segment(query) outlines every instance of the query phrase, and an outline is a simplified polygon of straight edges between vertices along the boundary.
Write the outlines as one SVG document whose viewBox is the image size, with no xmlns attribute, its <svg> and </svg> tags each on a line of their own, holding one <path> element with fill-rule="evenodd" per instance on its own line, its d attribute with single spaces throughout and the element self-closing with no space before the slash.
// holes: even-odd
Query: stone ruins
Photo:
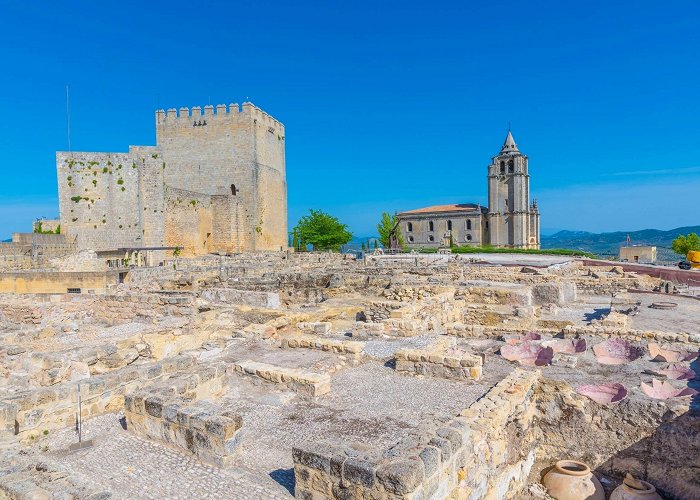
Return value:
<svg viewBox="0 0 700 500">
<path fill-rule="evenodd" d="M 201 256 L 153 267 L 134 267 L 113 276 L 100 293 L 3 293 L 0 302 L 0 499 L 268 498 L 331 499 L 467 499 L 552 498 L 543 484 L 559 460 L 582 462 L 590 467 L 608 496 L 628 474 L 651 484 L 667 499 L 700 499 L 700 399 L 699 390 L 700 302 L 661 280 L 609 264 L 553 256 L 413 254 L 354 256 L 335 254 L 276 252 Z"/>
</svg>

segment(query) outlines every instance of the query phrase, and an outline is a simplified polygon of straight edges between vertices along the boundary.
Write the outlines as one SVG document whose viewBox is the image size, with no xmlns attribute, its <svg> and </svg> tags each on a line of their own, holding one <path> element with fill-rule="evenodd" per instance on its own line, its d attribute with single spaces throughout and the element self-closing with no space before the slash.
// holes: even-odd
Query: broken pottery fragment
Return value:
<svg viewBox="0 0 700 500">
<path fill-rule="evenodd" d="M 531 332 L 526 334 L 508 338 L 506 339 L 506 343 L 510 345 L 517 345 L 523 342 L 532 341 L 537 341 L 541 340 L 541 335 L 536 333 Z"/>
<path fill-rule="evenodd" d="M 553 351 L 551 347 L 544 347 L 537 342 L 527 341 L 517 345 L 503 345 L 500 350 L 502 356 L 509 361 L 516 361 L 523 365 L 536 366 L 543 366 L 552 364 Z"/>
<path fill-rule="evenodd" d="M 668 367 L 664 369 L 658 371 L 659 374 L 665 376 L 671 380 L 690 380 L 694 379 L 697 375 L 695 371 L 691 368 L 675 364 L 673 364 Z"/>
<path fill-rule="evenodd" d="M 660 381 L 657 379 L 652 379 L 652 386 L 643 382 L 641 384 L 642 391 L 648 396 L 655 399 L 660 399 L 662 400 L 677 397 L 689 397 L 698 394 L 696 390 L 688 387 L 680 389 L 675 387 L 666 381 Z"/>
<path fill-rule="evenodd" d="M 587 347 L 586 340 L 584 339 L 556 339 L 542 342 L 542 345 L 546 347 L 551 347 L 555 353 L 577 354 L 585 352 Z"/>
<path fill-rule="evenodd" d="M 663 361 L 672 363 L 684 361 L 690 361 L 698 356 L 698 352 L 691 352 L 677 347 L 665 348 L 656 343 L 649 343 L 648 347 L 650 355 L 653 361 Z"/>
<path fill-rule="evenodd" d="M 575 391 L 583 395 L 600 404 L 606 404 L 617 403 L 623 400 L 627 395 L 627 391 L 623 384 L 616 383 L 609 383 L 611 384 L 591 385 L 582 385 Z"/>
<path fill-rule="evenodd" d="M 639 358 L 642 353 L 641 349 L 622 339 L 609 339 L 592 347 L 598 362 L 602 364 L 613 365 L 625 364 Z"/>
</svg>

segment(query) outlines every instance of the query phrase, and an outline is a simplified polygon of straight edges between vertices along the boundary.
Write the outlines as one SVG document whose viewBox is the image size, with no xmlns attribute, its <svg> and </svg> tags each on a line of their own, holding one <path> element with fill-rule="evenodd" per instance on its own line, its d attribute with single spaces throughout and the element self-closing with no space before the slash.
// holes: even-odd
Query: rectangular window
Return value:
<svg viewBox="0 0 700 500">
<path fill-rule="evenodd" d="M 80 294 L 81 292 L 81 288 L 68 288 L 67 291 L 67 293 L 76 294 Z"/>
</svg>

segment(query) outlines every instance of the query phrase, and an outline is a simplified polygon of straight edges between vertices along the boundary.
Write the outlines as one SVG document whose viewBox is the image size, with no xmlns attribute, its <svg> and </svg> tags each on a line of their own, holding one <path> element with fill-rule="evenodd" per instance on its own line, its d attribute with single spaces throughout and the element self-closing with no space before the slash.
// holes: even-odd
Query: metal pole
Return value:
<svg viewBox="0 0 700 500">
<path fill-rule="evenodd" d="M 66 86 L 66 104 L 67 124 L 67 128 L 68 148 L 68 152 L 71 152 L 70 131 L 70 123 L 69 102 L 69 88 L 67 84 Z"/>
<path fill-rule="evenodd" d="M 79 445 L 81 444 L 82 440 L 82 413 L 80 384 L 79 382 L 77 386 L 78 390 L 78 433 Z"/>
</svg>

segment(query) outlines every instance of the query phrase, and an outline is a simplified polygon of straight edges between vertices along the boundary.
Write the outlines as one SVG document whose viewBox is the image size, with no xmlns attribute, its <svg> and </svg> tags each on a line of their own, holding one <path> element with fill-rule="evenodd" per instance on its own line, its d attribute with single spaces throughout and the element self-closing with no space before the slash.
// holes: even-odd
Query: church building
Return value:
<svg viewBox="0 0 700 500">
<path fill-rule="evenodd" d="M 488 168 L 488 208 L 474 203 L 466 203 L 434 206 L 405 211 L 398 214 L 401 230 L 408 248 L 460 246 L 487 246 L 513 248 L 540 249 L 539 211 L 535 201 L 530 203 L 528 160 L 527 156 L 520 152 L 510 130 L 499 154 L 493 158 Z"/>
</svg>

